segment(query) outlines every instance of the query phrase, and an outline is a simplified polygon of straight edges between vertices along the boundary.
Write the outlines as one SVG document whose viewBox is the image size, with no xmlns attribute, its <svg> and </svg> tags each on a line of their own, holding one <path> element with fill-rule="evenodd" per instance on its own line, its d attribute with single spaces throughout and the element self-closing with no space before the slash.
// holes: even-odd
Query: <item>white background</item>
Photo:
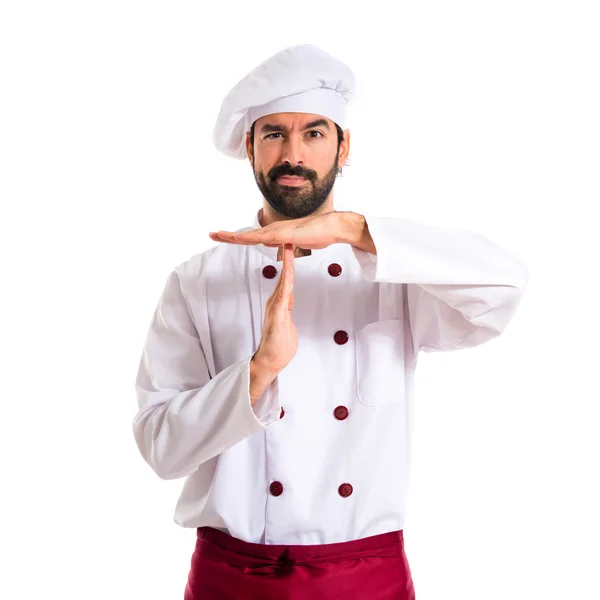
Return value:
<svg viewBox="0 0 600 600">
<path fill-rule="evenodd" d="M 1 547 L 0 596 L 8 600 L 32 598 L 90 599 L 182 599 L 196 532 L 178 527 L 171 518 L 183 480 L 161 481 L 143 461 L 134 443 L 131 422 L 137 410 L 134 381 L 146 331 L 168 273 L 175 265 L 214 245 L 207 232 L 248 226 L 262 202 L 248 163 L 221 156 L 212 145 L 211 133 L 223 96 L 250 70 L 283 47 L 313 42 L 354 68 L 359 88 L 350 113 L 351 163 L 335 186 L 336 208 L 476 230 L 523 259 L 530 269 L 530 285 L 517 315 L 501 337 L 479 348 L 421 356 L 417 374 L 415 455 L 404 542 L 419 600 L 599 599 L 599 412 L 598 225 L 600 145 L 599 24 L 592 2 L 564 1 L 445 2 L 289 3 L 254 1 L 235 7 L 226 3 L 131 1 L 30 2 L 14 0 L 0 8 L 0 167 L 2 291 Z"/>
</svg>

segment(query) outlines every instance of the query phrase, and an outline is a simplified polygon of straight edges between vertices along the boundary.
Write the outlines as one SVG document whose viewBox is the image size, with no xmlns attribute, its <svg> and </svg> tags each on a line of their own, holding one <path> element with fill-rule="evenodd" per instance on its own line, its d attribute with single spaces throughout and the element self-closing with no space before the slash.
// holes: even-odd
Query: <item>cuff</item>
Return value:
<svg viewBox="0 0 600 600">
<path fill-rule="evenodd" d="M 279 396 L 279 382 L 277 376 L 253 406 L 251 405 L 250 394 L 250 364 L 253 354 L 246 359 L 242 365 L 243 388 L 245 391 L 245 400 L 250 411 L 257 423 L 264 428 L 269 426 L 280 419 L 281 406 Z"/>
<path fill-rule="evenodd" d="M 387 248 L 393 247 L 394 239 L 389 227 L 386 227 L 386 218 L 364 215 L 372 238 L 377 251 L 376 255 L 351 245 L 354 255 L 362 269 L 365 276 L 369 281 L 376 282 L 385 282 L 390 280 L 389 270 L 387 266 L 385 253 Z"/>
</svg>

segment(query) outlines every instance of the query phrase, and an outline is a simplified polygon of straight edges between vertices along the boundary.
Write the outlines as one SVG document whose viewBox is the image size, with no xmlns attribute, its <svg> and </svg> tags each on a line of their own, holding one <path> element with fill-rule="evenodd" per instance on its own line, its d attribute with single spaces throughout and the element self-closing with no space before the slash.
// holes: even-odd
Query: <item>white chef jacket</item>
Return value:
<svg viewBox="0 0 600 600">
<path fill-rule="evenodd" d="M 171 271 L 149 328 L 136 383 L 139 410 L 133 421 L 133 433 L 143 458 L 161 479 L 186 478 L 173 518 L 182 527 L 212 526 L 245 541 L 266 544 L 316 544 L 342 542 L 404 528 L 410 472 L 413 413 L 413 376 L 419 351 L 445 351 L 477 346 L 501 334 L 513 316 L 528 282 L 528 269 L 522 262 L 478 233 L 431 226 L 404 219 L 364 215 L 378 254 L 374 255 L 346 244 L 335 244 L 295 259 L 293 319 L 299 333 L 297 354 L 252 408 L 249 393 L 249 363 L 260 342 L 266 302 L 271 295 L 281 274 L 282 261 L 277 261 L 277 248 L 222 243 L 183 262 Z M 238 231 L 260 228 L 261 208 L 256 215 L 254 225 Z"/>
</svg>

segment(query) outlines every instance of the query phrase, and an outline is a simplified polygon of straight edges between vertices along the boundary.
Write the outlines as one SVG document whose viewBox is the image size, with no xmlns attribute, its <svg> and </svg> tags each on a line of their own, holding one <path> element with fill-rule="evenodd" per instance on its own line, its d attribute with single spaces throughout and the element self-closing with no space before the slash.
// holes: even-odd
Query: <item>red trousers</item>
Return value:
<svg viewBox="0 0 600 600">
<path fill-rule="evenodd" d="M 415 594 L 410 569 L 404 550 L 403 530 L 342 543 L 315 545 L 267 545 L 244 542 L 216 529 L 202 527 L 197 529 L 197 540 L 183 600 L 414 600 Z"/>
</svg>

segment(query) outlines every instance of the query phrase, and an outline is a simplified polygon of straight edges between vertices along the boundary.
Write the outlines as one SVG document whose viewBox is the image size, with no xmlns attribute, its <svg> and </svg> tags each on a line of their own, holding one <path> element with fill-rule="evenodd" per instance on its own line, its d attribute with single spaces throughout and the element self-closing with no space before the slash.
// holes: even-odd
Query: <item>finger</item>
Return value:
<svg viewBox="0 0 600 600">
<path fill-rule="evenodd" d="M 278 279 L 273 291 L 271 298 L 275 300 L 276 301 L 281 295 L 284 281 L 285 277 L 284 278 L 285 270 L 282 268 Z"/>
<path fill-rule="evenodd" d="M 291 312 L 293 307 L 294 301 L 294 270 L 292 265 L 287 268 L 285 280 L 285 284 L 284 297 L 287 298 L 287 305 L 286 307 L 287 311 Z M 293 253 L 291 261 L 293 265 Z"/>
<path fill-rule="evenodd" d="M 274 295 L 277 300 L 277 304 L 282 306 L 286 304 L 289 293 L 290 272 L 289 269 L 290 260 L 289 255 L 289 250 L 285 244 L 283 250 L 283 263 L 281 272 L 276 291 Z"/>
<path fill-rule="evenodd" d="M 294 284 L 294 252 L 292 244 L 286 244 L 284 247 L 284 260 L 283 283 L 283 298 L 289 301 L 289 298 L 292 293 Z"/>
<path fill-rule="evenodd" d="M 240 243 L 235 240 L 234 241 L 233 237 L 227 238 L 224 236 L 222 236 L 215 232 L 209 232 L 209 237 L 214 241 L 222 243 L 236 244 Z"/>
<path fill-rule="evenodd" d="M 250 238 L 238 239 L 239 233 L 223 231 L 219 231 L 215 232 L 210 232 L 209 235 L 213 240 L 223 243 L 246 245 L 256 244 L 258 242 Z"/>
<path fill-rule="evenodd" d="M 289 296 L 290 291 L 289 288 L 290 278 L 293 285 L 293 264 L 294 256 L 293 245 L 289 244 L 283 244 L 283 263 L 281 279 L 282 283 L 282 300 Z"/>
<path fill-rule="evenodd" d="M 241 232 L 236 232 L 218 231 L 217 234 L 224 239 L 235 241 L 240 243 L 251 244 L 259 243 L 265 239 L 264 234 L 259 231 Z"/>
<path fill-rule="evenodd" d="M 264 228 L 235 234 L 235 239 L 241 243 L 259 243 L 269 247 L 280 247 L 286 243 L 290 243 L 290 232 L 278 229 L 272 229 L 268 226 Z"/>
<path fill-rule="evenodd" d="M 283 245 L 283 265 L 284 271 L 287 267 L 291 267 L 293 270 L 294 260 L 294 248 L 292 244 L 287 243 Z"/>
<path fill-rule="evenodd" d="M 282 321 L 286 321 L 289 317 L 288 311 L 292 311 L 294 294 L 293 289 L 293 274 L 289 270 L 284 271 L 282 287 L 277 297 L 277 302 L 274 308 L 282 320 Z"/>
<path fill-rule="evenodd" d="M 286 268 L 285 250 L 284 252 L 283 266 L 282 264 L 280 275 L 274 289 L 272 297 L 279 298 L 281 293 L 281 289 L 283 286 L 285 278 L 285 266 Z"/>
<path fill-rule="evenodd" d="M 241 241 L 236 238 L 229 238 L 227 239 L 220 239 L 219 241 L 223 243 L 233 244 L 238 245 L 255 245 L 259 243 L 258 241 Z"/>
<path fill-rule="evenodd" d="M 284 263 L 281 268 L 280 274 L 277 282 L 272 296 L 275 300 L 279 300 L 282 296 L 283 292 L 283 288 L 285 281 L 285 258 Z"/>
</svg>

